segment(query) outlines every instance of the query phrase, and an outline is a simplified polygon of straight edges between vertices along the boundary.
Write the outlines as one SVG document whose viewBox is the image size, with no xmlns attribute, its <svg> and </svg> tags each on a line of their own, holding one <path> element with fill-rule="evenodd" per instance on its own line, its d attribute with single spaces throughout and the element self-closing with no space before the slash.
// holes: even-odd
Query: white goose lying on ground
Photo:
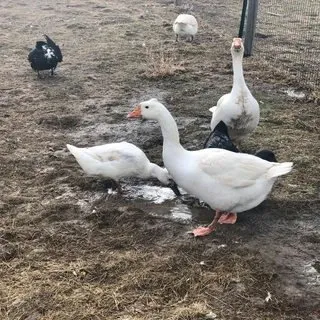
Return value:
<svg viewBox="0 0 320 320">
<path fill-rule="evenodd" d="M 234 38 L 232 43 L 231 50 L 233 65 L 233 86 L 231 92 L 222 96 L 218 101 L 216 106 L 209 109 L 212 113 L 211 129 L 212 131 L 221 120 L 227 125 L 230 136 L 233 142 L 238 143 L 255 130 L 259 122 L 260 112 L 258 103 L 249 90 L 244 80 L 242 63 L 244 50 L 243 44 L 241 38 Z"/>
<path fill-rule="evenodd" d="M 214 231 L 218 223 L 235 223 L 237 217 L 236 213 L 248 210 L 257 206 L 267 197 L 277 177 L 292 171 L 292 162 L 277 163 L 269 162 L 252 155 L 237 153 L 221 149 L 206 149 L 195 151 L 187 151 L 180 145 L 178 129 L 175 121 L 169 111 L 159 102 L 155 98 L 141 103 L 127 116 L 131 118 L 140 118 L 156 120 L 160 123 L 163 136 L 163 159 L 165 166 L 176 183 L 189 193 L 194 195 L 208 204 L 211 208 L 216 210 L 215 216 L 210 226 L 197 228 L 192 232 L 196 236 L 204 236 Z"/>
<path fill-rule="evenodd" d="M 124 142 L 113 143 L 87 148 L 80 148 L 67 144 L 67 147 L 76 159 L 83 170 L 90 176 L 96 176 L 111 179 L 121 194 L 121 188 L 118 180 L 125 177 L 137 177 L 146 179 L 152 177 L 156 178 L 161 182 L 167 186 L 170 182 L 170 176 L 166 168 L 162 168 L 155 164 L 150 162 L 142 150 L 130 143 Z M 172 188 L 175 193 L 174 185 Z"/>
<path fill-rule="evenodd" d="M 193 15 L 187 14 L 180 14 L 176 19 L 173 24 L 173 29 L 176 35 L 176 41 L 178 41 L 179 37 L 184 36 L 188 37 L 192 42 L 194 38 L 194 36 L 197 32 L 198 28 L 198 24 L 196 19 Z"/>
</svg>

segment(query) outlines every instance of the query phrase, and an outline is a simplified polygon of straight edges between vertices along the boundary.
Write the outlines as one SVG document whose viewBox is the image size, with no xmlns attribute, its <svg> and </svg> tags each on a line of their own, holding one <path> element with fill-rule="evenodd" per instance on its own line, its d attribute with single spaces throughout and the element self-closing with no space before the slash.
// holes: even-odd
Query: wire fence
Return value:
<svg viewBox="0 0 320 320">
<path fill-rule="evenodd" d="M 259 2 L 259 5 L 253 54 L 264 55 L 264 58 L 284 72 L 288 72 L 296 78 L 302 87 L 307 87 L 311 89 L 319 89 L 320 85 L 320 0 L 307 0 L 303 1 L 299 0 L 264 0 Z"/>
</svg>

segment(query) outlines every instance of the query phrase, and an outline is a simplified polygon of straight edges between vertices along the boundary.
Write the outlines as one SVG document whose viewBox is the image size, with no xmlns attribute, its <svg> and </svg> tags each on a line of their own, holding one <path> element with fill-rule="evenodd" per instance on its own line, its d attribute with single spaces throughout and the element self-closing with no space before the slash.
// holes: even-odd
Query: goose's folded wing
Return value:
<svg viewBox="0 0 320 320">
<path fill-rule="evenodd" d="M 228 98 L 230 95 L 230 93 L 224 95 L 218 100 L 217 105 L 209 109 L 212 113 L 212 117 L 211 124 L 210 124 L 212 131 L 218 123 L 222 120 L 226 122 L 226 120 L 229 121 L 230 116 L 223 106 L 223 102 L 228 99 Z"/>
<path fill-rule="evenodd" d="M 213 114 L 212 116 L 214 116 L 214 115 L 216 111 L 218 106 L 221 105 L 221 101 L 223 101 L 223 100 L 226 95 L 223 96 L 218 100 L 217 105 L 210 108 L 209 107 L 209 111 Z"/>
<path fill-rule="evenodd" d="M 107 162 L 116 161 L 114 162 L 121 161 L 128 161 L 133 162 L 135 158 L 132 154 L 133 153 L 128 152 L 125 150 L 115 150 L 106 148 L 92 147 L 93 148 L 88 148 L 84 151 L 94 159 L 100 162 Z"/>
<path fill-rule="evenodd" d="M 235 188 L 247 187 L 251 185 L 255 184 L 256 180 L 260 178 L 266 174 L 270 168 L 274 165 L 254 156 L 234 153 L 229 151 L 216 149 L 214 152 L 208 152 L 199 160 L 199 168 L 205 173 L 223 185 Z"/>
<path fill-rule="evenodd" d="M 217 105 L 215 106 L 219 107 L 220 107 L 220 106 L 224 101 L 225 100 L 230 96 L 230 93 L 226 94 L 220 97 L 221 98 L 217 101 Z"/>
</svg>

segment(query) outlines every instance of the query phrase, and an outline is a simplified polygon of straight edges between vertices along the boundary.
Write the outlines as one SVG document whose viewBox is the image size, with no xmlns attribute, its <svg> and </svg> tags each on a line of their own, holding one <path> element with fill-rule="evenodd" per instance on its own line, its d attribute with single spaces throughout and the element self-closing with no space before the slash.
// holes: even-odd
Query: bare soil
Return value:
<svg viewBox="0 0 320 320">
<path fill-rule="evenodd" d="M 319 197 L 319 107 L 311 97 L 318 96 L 319 88 L 302 87 L 296 79 L 260 53 L 244 60 L 245 77 L 249 87 L 260 102 L 261 120 L 259 127 L 244 144 L 244 151 L 253 152 L 262 147 L 272 149 L 280 161 L 292 161 L 296 164 L 292 173 L 280 179 L 269 198 L 254 210 L 241 214 L 236 225 L 222 226 L 213 234 L 203 239 L 194 239 L 186 233 L 196 225 L 208 223 L 212 217 L 212 210 L 190 204 L 193 221 L 171 219 L 170 208 L 181 202 L 178 198 L 161 204 L 107 194 L 101 181 L 86 177 L 65 147 L 66 143 L 88 146 L 117 141 L 133 142 L 143 149 L 151 160 L 161 165 L 162 136 L 156 123 L 127 122 L 126 115 L 135 103 L 155 96 L 167 105 L 179 124 L 182 144 L 189 149 L 200 149 L 208 133 L 211 115 L 208 109 L 215 104 L 219 97 L 230 90 L 232 82 L 230 44 L 238 29 L 241 1 L 226 2 L 222 0 L 211 2 L 202 0 L 175 8 L 172 1 L 140 0 L 123 1 L 81 0 L 65 1 L 24 1 L 2 0 L 0 46 L 2 65 L 0 73 L 0 167 L 1 171 L 0 228 L 0 318 L 4 320 L 95 319 L 164 319 L 168 320 L 203 319 L 315 320 L 320 318 Z M 46 75 L 39 80 L 28 64 L 27 54 L 45 32 L 61 46 L 64 58 L 53 77 Z M 173 41 L 172 22 L 178 13 L 189 11 L 199 19 L 200 29 L 194 43 Z M 306 99 L 291 98 L 284 91 L 293 87 L 306 91 Z M 124 182 L 124 187 L 146 184 L 160 186 L 157 181 L 137 181 L 133 179 Z M 269 291 L 272 300 L 265 301 Z"/>
</svg>

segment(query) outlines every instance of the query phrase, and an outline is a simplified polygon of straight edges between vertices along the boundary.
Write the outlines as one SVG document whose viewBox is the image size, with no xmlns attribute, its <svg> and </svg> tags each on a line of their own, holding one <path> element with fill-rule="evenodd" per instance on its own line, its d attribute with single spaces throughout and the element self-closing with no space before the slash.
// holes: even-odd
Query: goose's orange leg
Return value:
<svg viewBox="0 0 320 320">
<path fill-rule="evenodd" d="M 223 213 L 217 210 L 214 217 L 213 221 L 206 227 L 199 227 L 195 229 L 191 232 L 195 237 L 199 237 L 208 235 L 211 233 L 216 230 L 217 225 L 220 218 Z"/>
<path fill-rule="evenodd" d="M 225 212 L 227 213 L 223 213 L 220 218 L 219 217 L 218 223 L 223 224 L 234 224 L 237 220 L 237 214 L 235 213 L 229 212 Z"/>
</svg>

